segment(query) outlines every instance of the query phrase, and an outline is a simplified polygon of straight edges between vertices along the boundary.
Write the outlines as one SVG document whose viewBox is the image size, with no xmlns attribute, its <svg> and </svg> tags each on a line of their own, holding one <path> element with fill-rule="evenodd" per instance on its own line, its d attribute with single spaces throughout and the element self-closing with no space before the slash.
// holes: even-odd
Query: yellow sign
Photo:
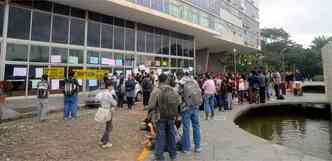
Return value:
<svg viewBox="0 0 332 161">
<path fill-rule="evenodd" d="M 47 73 L 48 77 L 52 79 L 62 79 L 66 76 L 65 75 L 64 67 L 60 68 L 62 67 L 55 67 L 51 68 L 46 68 L 48 69 L 44 72 Z"/>
<path fill-rule="evenodd" d="M 109 73 L 108 72 L 107 70 L 89 69 L 79 69 L 77 70 L 73 70 L 75 73 L 74 77 L 77 79 L 94 80 L 102 80 L 105 74 Z"/>
</svg>

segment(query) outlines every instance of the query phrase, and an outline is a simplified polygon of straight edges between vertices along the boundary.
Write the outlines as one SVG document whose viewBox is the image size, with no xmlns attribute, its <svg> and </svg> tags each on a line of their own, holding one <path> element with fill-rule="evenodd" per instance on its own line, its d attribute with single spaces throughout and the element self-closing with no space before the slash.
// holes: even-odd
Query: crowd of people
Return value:
<svg viewBox="0 0 332 161">
<path fill-rule="evenodd" d="M 226 112 L 233 109 L 233 104 L 243 104 L 247 102 L 250 104 L 261 103 L 271 100 L 274 93 L 276 99 L 283 99 L 287 91 L 291 91 L 298 96 L 302 95 L 302 85 L 305 78 L 297 69 L 296 72 L 285 72 L 258 70 L 254 70 L 247 74 L 243 73 L 208 73 L 193 75 L 191 71 L 182 71 L 175 73 L 147 73 L 143 71 L 139 73 L 126 75 L 114 73 L 113 75 L 106 74 L 103 80 L 103 86 L 96 95 L 96 99 L 100 102 L 100 106 L 95 116 L 95 120 L 106 124 L 104 132 L 101 138 L 100 143 L 103 148 L 108 148 L 112 146 L 109 138 L 112 130 L 113 111 L 115 107 L 123 108 L 126 103 L 129 110 L 133 110 L 136 100 L 136 85 L 140 85 L 143 98 L 143 104 L 147 113 L 147 117 L 144 121 L 145 128 L 148 132 L 143 143 L 155 149 L 155 160 L 160 161 L 164 160 L 163 152 L 168 151 L 171 159 L 175 160 L 177 155 L 177 149 L 185 153 L 191 153 L 190 129 L 193 129 L 194 152 L 201 152 L 200 110 L 205 112 L 205 120 L 214 119 L 216 109 L 222 112 Z M 77 79 L 74 78 L 75 72 L 69 72 L 68 76 L 65 80 L 63 91 L 64 95 L 64 121 L 78 117 L 78 94 L 81 87 Z M 49 91 L 48 75 L 43 75 L 41 80 L 37 85 L 37 95 L 39 107 L 37 111 L 38 120 L 43 121 L 47 120 L 47 111 Z M 183 130 L 180 132 L 180 126 Z"/>
</svg>

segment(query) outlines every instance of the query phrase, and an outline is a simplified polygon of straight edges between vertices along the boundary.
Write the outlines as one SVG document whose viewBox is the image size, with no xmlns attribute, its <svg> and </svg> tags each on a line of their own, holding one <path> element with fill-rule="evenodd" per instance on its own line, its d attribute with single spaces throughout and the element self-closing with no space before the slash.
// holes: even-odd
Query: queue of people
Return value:
<svg viewBox="0 0 332 161">
<path fill-rule="evenodd" d="M 125 102 L 131 111 L 134 107 L 136 96 L 135 90 L 138 83 L 141 86 L 143 98 L 143 104 L 148 113 L 147 117 L 145 120 L 146 128 L 149 132 L 144 143 L 155 148 L 155 161 L 164 161 L 164 151 L 169 152 L 171 160 L 175 160 L 177 156 L 177 150 L 187 153 L 195 152 L 198 153 L 202 151 L 201 142 L 200 119 L 200 110 L 204 111 L 205 115 L 205 120 L 213 119 L 217 108 L 220 111 L 225 112 L 233 109 L 233 104 L 242 104 L 246 102 L 250 104 L 257 103 L 265 103 L 272 98 L 274 92 L 276 99 L 284 99 L 287 90 L 294 91 L 294 95 L 301 95 L 302 91 L 301 88 L 304 78 L 298 70 L 296 73 L 281 73 L 277 71 L 269 72 L 261 70 L 255 70 L 248 74 L 216 73 L 211 73 L 199 74 L 194 77 L 191 72 L 162 73 L 157 76 L 154 72 L 148 73 L 144 72 L 135 74 L 131 74 L 126 77 L 122 74 L 115 73 L 111 76 L 105 75 L 104 82 L 104 88 L 97 93 L 96 98 L 101 104 L 95 117 L 95 121 L 105 123 L 105 128 L 100 141 L 101 148 L 107 148 L 112 147 L 110 139 L 110 135 L 113 125 L 113 111 L 115 107 L 123 108 Z M 68 76 L 64 81 L 64 86 L 63 90 L 64 98 L 64 120 L 74 119 L 78 117 L 78 94 L 81 87 L 77 79 L 74 78 L 75 72 L 69 72 Z M 47 120 L 48 100 L 50 86 L 47 75 L 43 75 L 41 80 L 37 85 L 37 95 L 39 108 L 37 112 L 38 120 L 43 121 Z M 191 147 L 190 131 L 191 127 L 193 130 L 193 136 L 194 148 Z M 182 126 L 182 133 L 179 131 Z"/>
</svg>

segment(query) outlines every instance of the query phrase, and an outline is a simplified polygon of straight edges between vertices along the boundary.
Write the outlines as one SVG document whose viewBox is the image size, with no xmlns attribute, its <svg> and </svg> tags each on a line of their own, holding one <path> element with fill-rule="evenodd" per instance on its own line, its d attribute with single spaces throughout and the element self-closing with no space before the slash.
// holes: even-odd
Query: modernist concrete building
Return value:
<svg viewBox="0 0 332 161">
<path fill-rule="evenodd" d="M 160 69 L 165 71 L 174 71 L 192 67 L 198 72 L 204 72 L 210 70 L 219 71 L 222 66 L 222 52 L 235 49 L 239 52 L 247 52 L 259 49 L 259 17 L 257 3 L 253 0 L 47 0 L 0 0 L 0 29 L 1 43 L 0 66 L 0 80 L 6 80 L 11 82 L 12 90 L 9 96 L 29 96 L 34 94 L 36 83 L 40 78 L 40 74 L 46 67 L 60 67 L 65 69 L 65 74 L 74 69 L 105 69 L 111 72 L 127 72 L 140 66 L 144 65 L 152 70 Z M 92 80 L 80 80 L 86 91 L 93 90 L 99 87 L 99 82 Z M 51 93 L 60 93 L 59 88 L 64 85 L 62 79 L 51 80 Z"/>
</svg>

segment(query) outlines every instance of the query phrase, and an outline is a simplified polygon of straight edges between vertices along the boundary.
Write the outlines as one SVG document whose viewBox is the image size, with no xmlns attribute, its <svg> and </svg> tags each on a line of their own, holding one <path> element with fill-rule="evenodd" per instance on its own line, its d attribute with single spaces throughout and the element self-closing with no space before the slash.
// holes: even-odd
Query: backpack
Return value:
<svg viewBox="0 0 332 161">
<path fill-rule="evenodd" d="M 147 91 L 152 90 L 153 86 L 152 88 L 152 83 L 149 79 L 145 78 L 142 83 L 142 87 L 144 91 Z"/>
<path fill-rule="evenodd" d="M 78 87 L 76 83 L 75 84 L 75 80 L 71 79 L 70 80 L 66 80 L 65 82 L 64 91 L 65 96 L 72 96 L 76 94 L 78 90 Z"/>
<path fill-rule="evenodd" d="M 183 92 L 184 100 L 186 104 L 186 105 L 191 106 L 200 106 L 203 102 L 202 96 L 202 92 L 199 86 L 195 81 L 191 80 L 190 81 L 186 81 L 183 87 Z"/>
<path fill-rule="evenodd" d="M 179 98 L 180 98 L 179 94 L 171 87 L 169 86 L 165 86 L 160 88 L 160 94 L 158 100 L 158 106 L 161 118 L 174 119 L 179 114 L 179 110 L 178 108 L 180 104 L 181 103 Z"/>
<path fill-rule="evenodd" d="M 37 97 L 40 98 L 47 98 L 48 96 L 48 83 L 44 82 L 40 82 L 38 85 L 37 93 Z"/>
</svg>

